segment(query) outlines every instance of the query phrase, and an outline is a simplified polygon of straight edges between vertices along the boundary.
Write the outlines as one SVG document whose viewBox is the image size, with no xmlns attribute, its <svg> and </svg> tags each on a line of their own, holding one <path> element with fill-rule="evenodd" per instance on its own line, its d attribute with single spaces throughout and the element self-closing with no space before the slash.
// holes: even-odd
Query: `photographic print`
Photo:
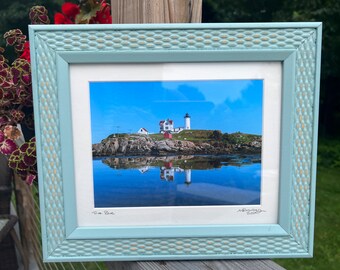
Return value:
<svg viewBox="0 0 340 270">
<path fill-rule="evenodd" d="M 42 244 L 44 259 L 49 262 L 74 261 L 104 261 L 240 259 L 311 257 L 313 253 L 319 89 L 322 23 L 188 24 L 88 25 L 30 25 L 31 62 L 41 217 Z"/>
<path fill-rule="evenodd" d="M 192 206 L 245 205 L 261 205 L 261 169 L 263 90 L 263 80 L 199 80 L 177 81 L 151 81 L 89 82 L 93 164 L 94 203 L 96 208 L 127 207 Z"/>
</svg>

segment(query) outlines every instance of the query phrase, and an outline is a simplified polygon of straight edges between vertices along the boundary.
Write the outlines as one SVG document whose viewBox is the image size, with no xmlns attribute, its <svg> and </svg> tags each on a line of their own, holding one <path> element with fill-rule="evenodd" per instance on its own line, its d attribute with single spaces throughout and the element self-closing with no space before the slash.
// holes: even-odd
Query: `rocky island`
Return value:
<svg viewBox="0 0 340 270">
<path fill-rule="evenodd" d="M 262 136 L 240 133 L 240 132 L 229 134 L 216 130 L 184 130 L 179 133 L 175 134 L 170 138 L 166 138 L 163 134 L 113 134 L 104 139 L 99 143 L 92 145 L 92 152 L 94 157 L 107 156 L 156 156 L 179 155 L 198 155 L 207 154 L 211 155 L 232 154 L 238 153 L 247 154 L 261 153 L 262 140 Z"/>
</svg>

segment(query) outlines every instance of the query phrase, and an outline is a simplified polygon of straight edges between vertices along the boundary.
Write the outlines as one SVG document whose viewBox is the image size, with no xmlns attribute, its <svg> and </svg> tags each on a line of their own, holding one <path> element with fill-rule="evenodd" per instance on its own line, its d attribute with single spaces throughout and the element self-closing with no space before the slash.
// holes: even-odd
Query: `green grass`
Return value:
<svg viewBox="0 0 340 270">
<path fill-rule="evenodd" d="M 206 141 L 209 141 L 209 138 L 212 133 L 212 131 L 210 130 L 183 130 L 183 131 L 177 134 L 173 134 L 173 139 L 178 140 L 198 141 L 204 142 Z"/>
<path fill-rule="evenodd" d="M 322 141 L 319 144 L 318 164 L 316 194 L 316 214 L 315 227 L 314 250 L 314 256 L 310 259 L 280 259 L 275 261 L 288 270 L 336 270 L 340 269 L 340 141 Z"/>
<path fill-rule="evenodd" d="M 251 142 L 255 140 L 257 140 L 262 136 L 256 135 L 248 134 L 237 132 L 235 133 L 229 134 L 225 134 L 223 135 L 223 139 L 227 142 L 231 144 L 246 144 Z"/>
<path fill-rule="evenodd" d="M 210 137 L 212 133 L 212 131 L 210 130 L 184 130 L 179 133 L 175 134 L 177 133 L 172 134 L 172 138 L 175 140 L 179 140 L 196 141 L 196 142 L 199 141 L 201 142 L 210 141 Z M 151 134 L 150 137 L 156 140 L 164 140 L 164 135 L 162 134 Z"/>
<path fill-rule="evenodd" d="M 150 135 L 148 136 L 156 141 L 159 141 L 164 140 L 164 135 L 162 134 L 152 134 Z"/>
<path fill-rule="evenodd" d="M 219 131 L 207 130 L 184 130 L 179 133 L 172 134 L 172 138 L 175 140 L 185 140 L 195 142 L 209 142 L 218 140 L 228 144 L 239 144 L 248 143 L 260 137 L 259 136 L 250 134 L 246 134 L 238 132 L 230 134 L 223 134 Z M 150 137 L 157 141 L 164 140 L 164 134 L 151 134 Z M 220 133 L 220 138 L 214 137 L 214 132 Z"/>
</svg>

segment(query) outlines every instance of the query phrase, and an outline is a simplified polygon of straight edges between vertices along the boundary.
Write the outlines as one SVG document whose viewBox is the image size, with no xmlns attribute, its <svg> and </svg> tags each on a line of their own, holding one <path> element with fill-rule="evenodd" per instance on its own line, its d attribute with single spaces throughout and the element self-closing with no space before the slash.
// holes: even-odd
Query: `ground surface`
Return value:
<svg viewBox="0 0 340 270">
<path fill-rule="evenodd" d="M 340 269 L 340 141 L 327 141 L 321 140 L 319 147 L 317 180 L 316 193 L 316 215 L 315 228 L 314 251 L 314 257 L 311 259 L 286 259 L 274 260 L 279 264 L 289 270 L 336 270 Z"/>
</svg>

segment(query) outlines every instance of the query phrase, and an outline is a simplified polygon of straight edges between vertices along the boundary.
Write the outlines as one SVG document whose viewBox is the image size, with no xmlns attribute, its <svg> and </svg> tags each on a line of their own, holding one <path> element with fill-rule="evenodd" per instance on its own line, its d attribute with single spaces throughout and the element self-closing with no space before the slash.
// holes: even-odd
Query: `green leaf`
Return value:
<svg viewBox="0 0 340 270">
<path fill-rule="evenodd" d="M 80 13 L 77 15 L 76 20 L 76 24 L 88 24 L 92 18 L 96 17 L 97 12 L 99 11 L 101 7 L 100 3 L 96 3 L 98 4 L 93 5 L 90 10 L 81 9 Z"/>
</svg>

